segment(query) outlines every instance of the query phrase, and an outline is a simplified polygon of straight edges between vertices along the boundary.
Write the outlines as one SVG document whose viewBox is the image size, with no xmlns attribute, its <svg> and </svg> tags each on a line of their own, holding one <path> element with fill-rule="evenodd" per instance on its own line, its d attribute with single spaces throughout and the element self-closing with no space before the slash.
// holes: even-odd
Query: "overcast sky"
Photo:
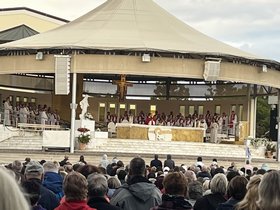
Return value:
<svg viewBox="0 0 280 210">
<path fill-rule="evenodd" d="M 214 38 L 249 52 L 272 59 L 280 61 L 280 0 L 155 0 L 159 5 L 181 20 L 198 30 Z M 0 8 L 25 6 L 34 9 L 53 15 L 70 20 L 72 20 L 84 14 L 106 1 L 104 0 L 0 0 Z"/>
</svg>

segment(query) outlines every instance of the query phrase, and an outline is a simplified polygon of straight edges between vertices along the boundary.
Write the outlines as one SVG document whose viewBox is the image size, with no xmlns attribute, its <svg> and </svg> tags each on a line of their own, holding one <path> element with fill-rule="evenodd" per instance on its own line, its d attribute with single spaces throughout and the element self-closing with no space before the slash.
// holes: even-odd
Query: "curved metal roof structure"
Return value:
<svg viewBox="0 0 280 210">
<path fill-rule="evenodd" d="M 79 18 L 63 26 L 39 35 L 8 44 L 2 45 L 0 49 L 87 49 L 110 50 L 150 51 L 161 52 L 170 52 L 204 54 L 219 56 L 229 56 L 242 57 L 250 59 L 263 59 L 259 57 L 240 50 L 209 37 L 190 27 L 167 12 L 151 0 L 108 0 L 107 2 Z"/>
<path fill-rule="evenodd" d="M 241 82 L 264 85 L 280 88 L 279 76 L 280 72 L 280 66 L 279 62 L 248 53 L 211 38 L 190 27 L 167 12 L 151 0 L 110 0 L 81 17 L 67 24 L 53 30 L 20 40 L 0 45 L 0 74 L 19 73 L 54 73 L 54 59 L 53 54 L 70 54 L 72 58 L 71 71 L 76 73 L 97 74 L 119 74 L 189 78 L 203 79 L 205 61 L 209 58 L 222 59 L 220 73 L 217 80 Z M 34 54 L 39 51 L 44 52 L 44 60 L 36 61 Z M 150 54 L 152 60 L 148 63 L 142 62 L 142 55 L 146 53 Z M 263 72 L 264 64 L 268 72 Z"/>
</svg>

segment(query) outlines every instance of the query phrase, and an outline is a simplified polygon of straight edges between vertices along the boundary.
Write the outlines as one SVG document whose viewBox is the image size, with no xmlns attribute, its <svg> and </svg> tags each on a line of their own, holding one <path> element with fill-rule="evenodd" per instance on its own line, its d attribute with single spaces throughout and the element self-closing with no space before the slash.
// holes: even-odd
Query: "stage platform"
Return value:
<svg viewBox="0 0 280 210">
<path fill-rule="evenodd" d="M 241 142 L 237 145 L 233 138 L 225 140 L 219 144 L 195 142 L 171 141 L 150 140 L 130 139 L 104 138 L 94 138 L 92 144 L 84 152 L 76 149 L 73 155 L 75 157 L 79 154 L 84 154 L 90 156 L 94 162 L 99 161 L 101 157 L 105 152 L 108 156 L 115 157 L 113 156 L 122 157 L 127 161 L 131 158 L 137 155 L 147 158 L 147 160 L 152 159 L 154 154 L 159 154 L 160 159 L 165 159 L 167 154 L 171 154 L 177 161 L 177 163 L 189 163 L 195 160 L 198 156 L 202 156 L 205 160 L 210 162 L 214 157 L 228 164 L 233 161 L 243 163 L 245 162 L 245 146 Z M 4 131 L 14 135 L 8 135 L 7 139 L 0 141 L 0 155 L 1 153 L 0 163 L 10 160 L 16 157 L 11 155 L 12 153 L 25 155 L 32 154 L 38 158 L 45 159 L 52 158 L 52 154 L 59 157 L 69 153 L 62 150 L 49 150 L 51 153 L 43 151 L 43 136 L 26 132 L 26 136 L 16 136 L 17 132 L 6 129 Z M 251 148 L 250 147 L 253 162 L 275 164 L 275 169 L 278 163 L 272 159 L 265 159 L 261 151 Z M 2 129 L 2 137 L 4 137 Z"/>
</svg>

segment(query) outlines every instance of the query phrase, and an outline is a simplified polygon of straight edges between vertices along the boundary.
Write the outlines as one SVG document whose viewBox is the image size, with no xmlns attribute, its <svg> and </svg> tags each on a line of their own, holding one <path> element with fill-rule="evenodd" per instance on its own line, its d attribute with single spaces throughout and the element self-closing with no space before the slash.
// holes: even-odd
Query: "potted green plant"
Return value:
<svg viewBox="0 0 280 210">
<path fill-rule="evenodd" d="M 80 132 L 80 136 L 79 134 L 78 139 L 80 150 L 84 150 L 85 149 L 87 144 L 89 143 L 91 138 L 90 134 L 87 133 L 90 131 L 90 130 L 86 128 L 80 128 L 76 129 Z"/>
</svg>

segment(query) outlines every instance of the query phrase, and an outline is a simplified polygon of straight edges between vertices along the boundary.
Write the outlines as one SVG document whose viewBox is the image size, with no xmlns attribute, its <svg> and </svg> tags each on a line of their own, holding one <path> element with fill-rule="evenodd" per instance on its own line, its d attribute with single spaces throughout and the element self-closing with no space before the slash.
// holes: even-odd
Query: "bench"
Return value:
<svg viewBox="0 0 280 210">
<path fill-rule="evenodd" d="M 22 136 L 24 136 L 25 131 L 34 132 L 42 132 L 44 130 L 59 130 L 61 129 L 60 125 L 56 125 L 42 124 L 38 124 L 22 123 L 18 123 L 17 127 L 19 128 L 20 134 Z"/>
</svg>

